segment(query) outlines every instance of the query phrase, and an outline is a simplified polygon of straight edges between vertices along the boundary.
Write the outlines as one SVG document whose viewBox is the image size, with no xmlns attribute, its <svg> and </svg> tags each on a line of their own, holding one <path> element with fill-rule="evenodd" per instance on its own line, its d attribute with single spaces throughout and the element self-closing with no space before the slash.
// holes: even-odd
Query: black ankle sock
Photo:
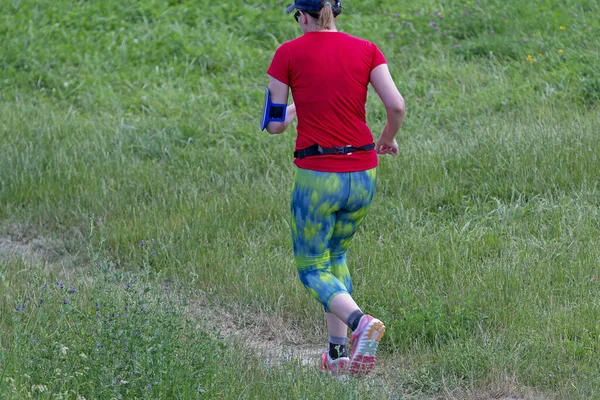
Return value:
<svg viewBox="0 0 600 400">
<path fill-rule="evenodd" d="M 329 343 L 329 356 L 330 356 L 332 360 L 334 360 L 340 357 L 348 357 L 346 346 L 347 345 L 339 344 Z"/>
<path fill-rule="evenodd" d="M 355 331 L 358 327 L 360 320 L 364 314 L 360 310 L 356 310 L 352 312 L 348 318 L 347 324 L 352 331 Z"/>
</svg>

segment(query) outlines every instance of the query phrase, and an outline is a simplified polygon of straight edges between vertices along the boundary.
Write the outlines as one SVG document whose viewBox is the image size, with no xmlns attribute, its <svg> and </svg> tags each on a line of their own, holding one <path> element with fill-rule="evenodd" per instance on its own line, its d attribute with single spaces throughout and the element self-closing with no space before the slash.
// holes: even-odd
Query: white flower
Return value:
<svg viewBox="0 0 600 400">
<path fill-rule="evenodd" d="M 66 355 L 68 350 L 70 349 L 67 346 L 61 345 L 60 351 L 62 355 Z"/>
</svg>

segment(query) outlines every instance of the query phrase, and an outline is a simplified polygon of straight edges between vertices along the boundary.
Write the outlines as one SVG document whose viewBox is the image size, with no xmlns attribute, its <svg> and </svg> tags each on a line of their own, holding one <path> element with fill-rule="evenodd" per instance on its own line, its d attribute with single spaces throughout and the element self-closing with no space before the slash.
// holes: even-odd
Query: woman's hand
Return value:
<svg viewBox="0 0 600 400">
<path fill-rule="evenodd" d="M 399 154 L 398 146 L 397 142 L 395 138 L 390 139 L 386 139 L 382 134 L 376 142 L 375 149 L 377 153 L 382 155 L 389 154 L 396 156 Z"/>
</svg>

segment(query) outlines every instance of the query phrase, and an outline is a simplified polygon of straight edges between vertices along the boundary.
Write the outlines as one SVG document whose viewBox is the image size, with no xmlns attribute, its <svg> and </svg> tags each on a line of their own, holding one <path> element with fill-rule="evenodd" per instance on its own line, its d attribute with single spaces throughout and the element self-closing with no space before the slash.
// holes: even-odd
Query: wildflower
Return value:
<svg viewBox="0 0 600 400">
<path fill-rule="evenodd" d="M 41 306 L 44 302 L 44 299 L 40 299 L 39 303 Z"/>
<path fill-rule="evenodd" d="M 397 18 L 398 16 L 397 12 L 396 14 L 395 12 L 392 16 L 392 17 Z"/>
<path fill-rule="evenodd" d="M 78 290 L 76 288 L 70 285 L 69 288 L 69 290 L 73 293 L 74 293 Z"/>
<path fill-rule="evenodd" d="M 561 30 L 566 30 L 566 27 L 561 25 L 559 28 Z"/>
<path fill-rule="evenodd" d="M 126 284 L 126 288 L 129 289 L 131 286 L 129 282 Z"/>
<path fill-rule="evenodd" d="M 143 240 L 140 242 L 140 246 L 143 246 L 141 247 L 145 246 L 145 242 Z"/>
<path fill-rule="evenodd" d="M 103 220 L 101 217 L 97 219 L 97 223 L 98 225 L 102 224 Z"/>
<path fill-rule="evenodd" d="M 402 14 L 401 16 L 402 18 L 406 18 L 407 15 L 406 14 Z"/>
<path fill-rule="evenodd" d="M 384 11 L 383 13 L 386 17 L 389 13 L 387 11 Z"/>
<path fill-rule="evenodd" d="M 157 252 L 156 254 L 156 251 L 152 251 L 151 255 L 152 254 L 154 256 L 156 256 Z"/>
<path fill-rule="evenodd" d="M 529 55 L 528 54 L 526 58 L 529 63 L 532 64 L 536 62 L 536 60 L 533 56 Z"/>
<path fill-rule="evenodd" d="M 151 390 L 152 389 L 152 385 L 149 384 L 145 387 L 149 390 Z"/>
<path fill-rule="evenodd" d="M 68 300 L 66 299 L 64 299 L 63 302 L 64 305 L 67 305 L 68 304 Z"/>
<path fill-rule="evenodd" d="M 527 43 L 528 41 L 528 39 L 523 39 L 523 43 Z"/>
<path fill-rule="evenodd" d="M 431 22 L 430 25 L 431 27 L 435 27 L 438 25 L 434 22 Z"/>
<path fill-rule="evenodd" d="M 16 311 L 21 311 L 24 309 L 22 307 L 18 306 L 15 307 Z"/>
<path fill-rule="evenodd" d="M 60 351 L 62 355 L 66 355 L 68 350 L 70 349 L 67 346 L 61 345 Z"/>
<path fill-rule="evenodd" d="M 557 54 L 561 54 L 564 52 L 562 51 L 564 50 L 560 49 L 556 51 L 559 53 Z"/>
<path fill-rule="evenodd" d="M 395 37 L 394 34 L 390 34 L 389 37 L 391 39 L 393 39 Z"/>
<path fill-rule="evenodd" d="M 465 15 L 468 16 L 470 15 L 470 12 L 469 11 L 465 11 Z"/>
<path fill-rule="evenodd" d="M 492 29 L 490 32 L 491 35 L 494 35 L 495 33 L 496 32 Z"/>
</svg>

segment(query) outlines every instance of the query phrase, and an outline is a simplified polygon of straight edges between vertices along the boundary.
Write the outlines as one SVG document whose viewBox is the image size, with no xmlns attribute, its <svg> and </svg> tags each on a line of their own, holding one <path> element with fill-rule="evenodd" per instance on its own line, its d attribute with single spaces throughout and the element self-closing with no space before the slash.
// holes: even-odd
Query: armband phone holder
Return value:
<svg viewBox="0 0 600 400">
<path fill-rule="evenodd" d="M 269 88 L 265 86 L 265 91 L 264 108 L 262 120 L 261 125 L 261 131 L 265 129 L 269 122 L 273 121 L 280 122 L 284 122 L 286 115 L 287 104 L 280 104 L 272 103 Z"/>
</svg>

